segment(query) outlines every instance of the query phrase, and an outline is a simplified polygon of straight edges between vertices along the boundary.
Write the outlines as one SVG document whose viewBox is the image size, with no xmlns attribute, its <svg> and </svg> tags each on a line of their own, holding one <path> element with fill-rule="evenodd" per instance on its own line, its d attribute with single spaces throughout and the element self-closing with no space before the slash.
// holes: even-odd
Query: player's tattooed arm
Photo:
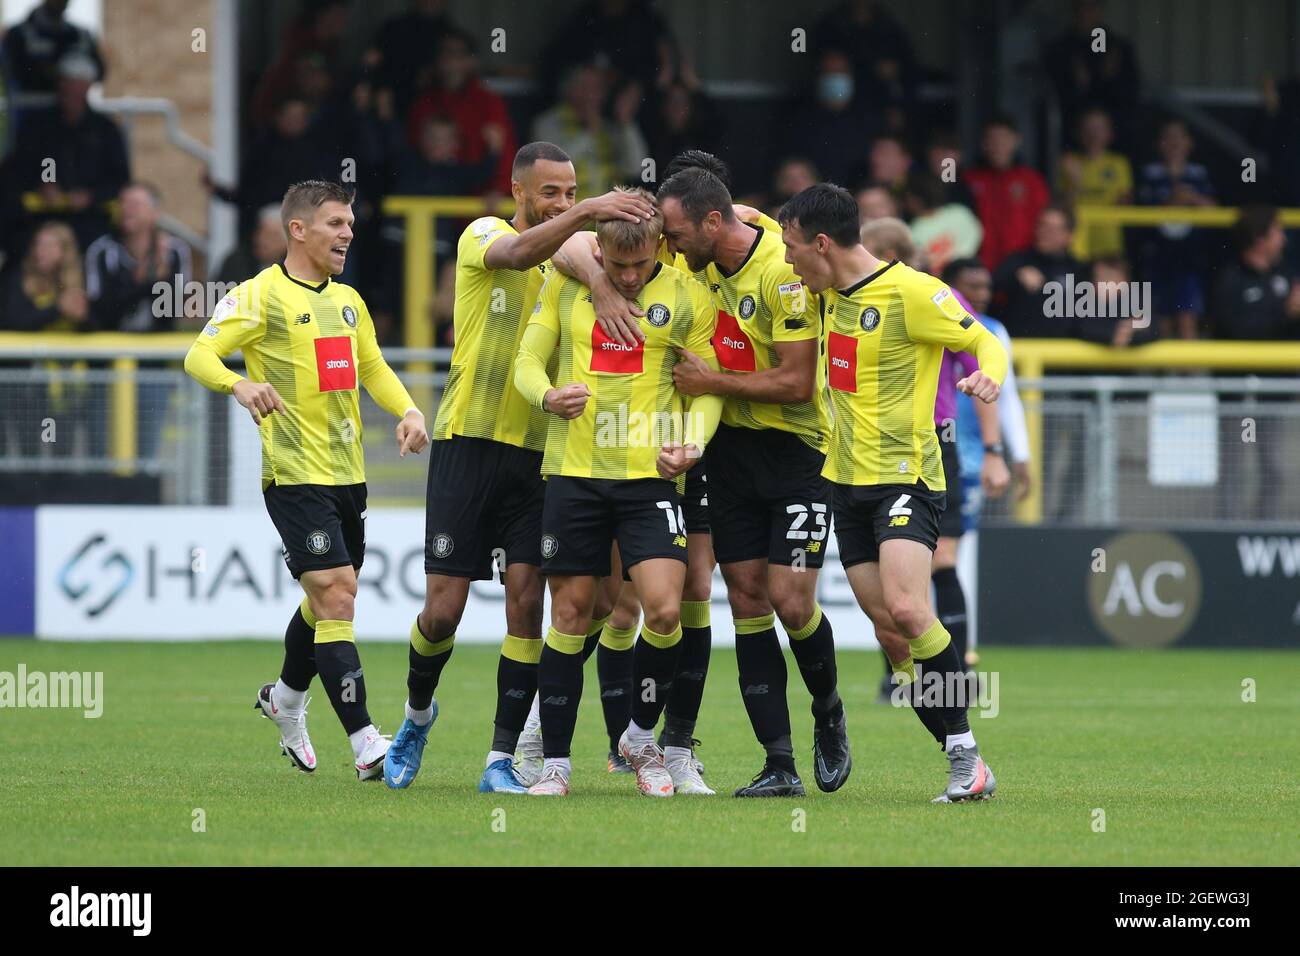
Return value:
<svg viewBox="0 0 1300 956">
<path fill-rule="evenodd" d="M 592 290 L 592 303 L 598 321 L 605 334 L 620 344 L 634 345 L 645 338 L 637 320 L 645 314 L 636 304 L 619 293 L 604 271 L 599 256 L 598 243 L 594 233 L 580 232 L 568 238 L 552 258 L 558 272 L 577 279 Z"/>
<path fill-rule="evenodd" d="M 489 246 L 484 255 L 484 264 L 488 269 L 507 268 L 517 270 L 531 269 L 553 256 L 563 243 L 591 221 L 623 220 L 633 222 L 641 222 L 652 217 L 655 211 L 648 201 L 632 193 L 611 192 L 601 196 L 582 200 L 559 215 L 515 234 L 502 236 Z"/>
</svg>

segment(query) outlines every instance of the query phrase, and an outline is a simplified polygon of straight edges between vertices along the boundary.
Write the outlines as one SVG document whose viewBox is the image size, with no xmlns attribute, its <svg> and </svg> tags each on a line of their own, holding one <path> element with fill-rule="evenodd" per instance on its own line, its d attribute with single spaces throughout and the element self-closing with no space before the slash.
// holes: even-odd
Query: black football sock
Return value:
<svg viewBox="0 0 1300 956">
<path fill-rule="evenodd" d="M 364 679 L 351 621 L 319 620 L 315 632 L 315 656 L 322 685 L 346 733 L 350 735 L 370 725 L 371 720 L 367 710 Z"/>
<path fill-rule="evenodd" d="M 965 665 L 968 646 L 967 608 L 964 593 L 954 568 L 945 568 L 934 571 L 932 578 L 935 588 L 936 612 L 938 619 L 949 633 L 960 661 Z"/>
<path fill-rule="evenodd" d="M 317 622 L 310 609 L 308 600 L 304 597 L 300 608 L 296 610 L 286 629 L 284 642 L 285 652 L 279 679 L 287 686 L 295 691 L 306 691 L 317 672 L 315 657 L 315 626 Z"/>
<path fill-rule="evenodd" d="M 633 677 L 633 649 L 636 633 L 636 626 L 624 629 L 605 623 L 596 653 L 598 678 L 601 694 L 601 701 L 608 738 L 610 753 L 617 753 L 619 741 L 630 721 Z"/>
<path fill-rule="evenodd" d="M 768 764 L 793 773 L 795 769 L 786 691 L 787 685 L 787 668 L 775 627 L 775 615 L 770 613 L 761 617 L 735 620 L 738 675 L 742 698 L 756 737 L 766 750 Z"/>
<path fill-rule="evenodd" d="M 806 687 L 813 698 L 812 709 L 816 718 L 824 720 L 836 720 L 843 713 L 843 706 L 837 691 L 837 669 L 832 627 L 819 605 L 815 605 L 813 615 L 803 627 L 789 632 L 790 646 Z"/>
<path fill-rule="evenodd" d="M 633 647 L 633 692 L 631 708 L 631 720 L 642 730 L 651 730 L 655 727 L 671 693 L 681 649 L 682 629 L 680 621 L 671 633 L 660 634 L 643 623 L 640 636 Z"/>
<path fill-rule="evenodd" d="M 582 634 L 574 635 L 561 633 L 552 626 L 548 631 L 540 657 L 538 669 L 538 689 L 544 758 L 569 758 L 573 735 L 583 684 L 583 662 L 582 653 L 586 636 Z"/>
<path fill-rule="evenodd" d="M 418 615 L 411 628 L 408 658 L 408 703 L 412 710 L 421 711 L 426 710 L 431 706 L 440 676 L 454 649 L 455 634 L 435 642 L 430 642 L 419 627 Z"/>
<path fill-rule="evenodd" d="M 676 672 L 665 710 L 663 727 L 658 742 L 660 747 L 691 747 L 707 674 L 711 648 L 710 601 L 683 601 L 681 607 L 682 631 L 682 644 Z"/>
<path fill-rule="evenodd" d="M 967 676 L 964 664 L 958 657 L 950 636 L 941 622 L 936 619 L 929 629 L 909 642 L 912 654 L 918 669 L 917 680 L 913 685 L 914 695 L 921 695 L 925 707 L 935 707 L 941 715 L 947 738 L 969 733 L 965 693 L 954 700 L 950 692 L 966 685 Z"/>
<path fill-rule="evenodd" d="M 946 729 L 943 722 L 943 716 L 937 709 L 923 706 L 920 699 L 920 692 L 916 683 L 916 671 L 913 659 L 909 656 L 904 662 L 893 665 L 894 677 L 897 688 L 891 696 L 896 695 L 907 701 L 925 728 L 942 747 L 946 741 Z"/>
<path fill-rule="evenodd" d="M 538 687 L 538 664 L 543 644 L 540 639 L 526 639 L 508 634 L 504 639 L 497 672 L 497 702 L 491 751 L 500 753 L 513 754 L 526 721 Z"/>
</svg>

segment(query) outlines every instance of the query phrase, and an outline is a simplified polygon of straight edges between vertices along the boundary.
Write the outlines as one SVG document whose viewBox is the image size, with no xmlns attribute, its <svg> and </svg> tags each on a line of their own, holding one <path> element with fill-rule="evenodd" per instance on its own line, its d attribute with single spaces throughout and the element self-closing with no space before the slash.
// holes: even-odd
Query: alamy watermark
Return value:
<svg viewBox="0 0 1300 956">
<path fill-rule="evenodd" d="M 103 711 L 103 672 L 28 672 L 25 664 L 19 664 L 16 672 L 0 671 L 0 708 L 62 708 L 83 709 L 84 717 L 90 719 L 100 718 Z"/>
<path fill-rule="evenodd" d="M 1075 281 L 1074 274 L 1066 274 L 1064 282 L 1054 280 L 1044 283 L 1042 287 L 1044 316 L 1048 318 L 1103 318 L 1132 320 L 1134 328 L 1144 329 L 1150 326 L 1152 303 L 1151 282 L 1111 281 L 1096 282 L 1089 280 Z"/>
<path fill-rule="evenodd" d="M 995 718 L 1000 711 L 999 698 L 1000 673 L 996 671 L 951 673 L 926 669 L 918 662 L 915 666 L 916 677 L 914 682 L 896 684 L 891 694 L 891 704 L 896 707 L 922 706 L 927 707 L 962 707 L 978 710 L 980 718 Z M 894 679 L 898 681 L 899 675 L 895 674 Z"/>
</svg>

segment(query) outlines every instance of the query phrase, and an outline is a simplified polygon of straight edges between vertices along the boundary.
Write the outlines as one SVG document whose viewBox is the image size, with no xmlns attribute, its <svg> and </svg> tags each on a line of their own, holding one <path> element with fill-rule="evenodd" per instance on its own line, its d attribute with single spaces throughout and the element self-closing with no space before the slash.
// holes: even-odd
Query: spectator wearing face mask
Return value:
<svg viewBox="0 0 1300 956">
<path fill-rule="evenodd" d="M 789 135 L 783 146 L 783 155 L 803 155 L 813 163 L 826 181 L 844 184 L 856 182 L 862 173 L 862 165 L 874 136 L 880 129 L 880 114 L 868 107 L 866 100 L 856 94 L 853 65 L 846 53 L 832 47 L 821 54 L 811 92 L 791 103 L 787 110 Z"/>
</svg>

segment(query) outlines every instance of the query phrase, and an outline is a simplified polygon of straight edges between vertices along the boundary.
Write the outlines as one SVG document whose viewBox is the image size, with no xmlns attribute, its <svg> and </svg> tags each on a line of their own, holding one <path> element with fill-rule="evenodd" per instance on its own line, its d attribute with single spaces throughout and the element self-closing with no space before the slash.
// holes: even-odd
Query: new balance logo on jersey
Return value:
<svg viewBox="0 0 1300 956">
<path fill-rule="evenodd" d="M 760 695 L 766 695 L 769 691 L 769 685 L 765 683 L 761 684 L 747 685 L 743 692 L 743 696 Z"/>
<path fill-rule="evenodd" d="M 305 313 L 297 316 L 295 322 L 300 325 L 309 323 L 313 316 L 309 313 Z"/>
</svg>

